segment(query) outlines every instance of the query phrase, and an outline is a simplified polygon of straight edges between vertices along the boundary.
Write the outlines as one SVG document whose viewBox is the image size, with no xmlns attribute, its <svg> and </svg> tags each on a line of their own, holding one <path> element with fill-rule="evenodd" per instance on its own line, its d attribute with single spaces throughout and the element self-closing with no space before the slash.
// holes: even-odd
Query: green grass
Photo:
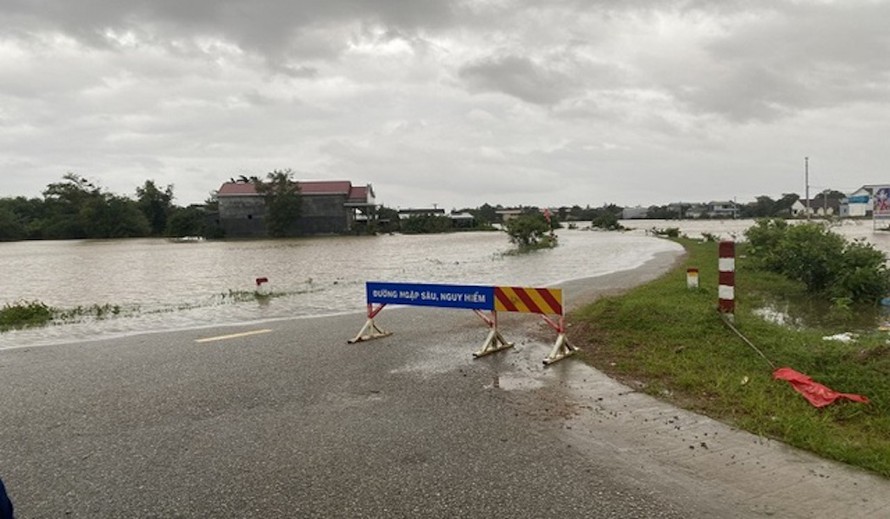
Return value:
<svg viewBox="0 0 890 519">
<path fill-rule="evenodd" d="M 747 268 L 743 247 L 738 247 L 735 326 L 777 367 L 788 366 L 837 391 L 865 395 L 872 401 L 867 405 L 842 401 L 822 409 L 815 409 L 785 381 L 772 380 L 772 366 L 723 324 L 716 311 L 717 293 L 717 244 L 680 240 L 688 254 L 677 268 L 657 280 L 619 296 L 606 298 L 572 313 L 572 339 L 582 348 L 585 361 L 620 380 L 642 382 L 644 392 L 758 434 L 890 477 L 890 349 L 887 332 L 863 333 L 854 344 L 825 341 L 821 337 L 848 330 L 839 327 L 837 316 L 828 316 L 819 327 L 792 329 L 768 322 L 751 312 L 765 300 L 786 296 L 796 298 L 806 295 L 802 286 L 775 275 Z M 689 290 L 686 286 L 686 267 L 699 267 L 701 289 Z"/>
</svg>

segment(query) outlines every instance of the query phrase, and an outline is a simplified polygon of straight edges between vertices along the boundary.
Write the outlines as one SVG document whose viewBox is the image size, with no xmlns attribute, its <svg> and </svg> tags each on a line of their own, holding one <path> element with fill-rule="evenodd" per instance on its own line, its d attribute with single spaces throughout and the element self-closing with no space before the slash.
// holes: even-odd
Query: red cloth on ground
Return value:
<svg viewBox="0 0 890 519">
<path fill-rule="evenodd" d="M 869 402 L 868 398 L 857 394 L 840 393 L 814 381 L 809 377 L 790 368 L 784 367 L 776 369 L 773 373 L 774 379 L 788 381 L 794 389 L 804 396 L 812 405 L 818 408 L 824 407 L 833 403 L 840 398 L 848 399 L 856 402 L 867 403 Z"/>
</svg>

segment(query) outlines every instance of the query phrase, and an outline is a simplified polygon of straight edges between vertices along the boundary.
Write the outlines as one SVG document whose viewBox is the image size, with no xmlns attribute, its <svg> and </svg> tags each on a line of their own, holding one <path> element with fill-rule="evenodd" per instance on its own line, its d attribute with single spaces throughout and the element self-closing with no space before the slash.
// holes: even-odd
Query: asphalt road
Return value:
<svg viewBox="0 0 890 519">
<path fill-rule="evenodd" d="M 395 335 L 377 341 L 346 345 L 365 321 L 362 314 L 149 334 L 101 341 L 0 351 L 0 475 L 7 485 L 19 517 L 510 517 L 821 517 L 890 515 L 890 482 L 758 438 L 647 398 L 571 358 L 544 369 L 541 360 L 552 345 L 534 316 L 510 315 L 502 319 L 502 331 L 517 347 L 479 360 L 471 357 L 486 335 L 486 328 L 469 310 L 385 309 L 378 322 Z M 649 279 L 669 266 L 674 259 L 667 254 L 636 271 L 564 284 L 569 299 L 578 302 Z"/>
</svg>

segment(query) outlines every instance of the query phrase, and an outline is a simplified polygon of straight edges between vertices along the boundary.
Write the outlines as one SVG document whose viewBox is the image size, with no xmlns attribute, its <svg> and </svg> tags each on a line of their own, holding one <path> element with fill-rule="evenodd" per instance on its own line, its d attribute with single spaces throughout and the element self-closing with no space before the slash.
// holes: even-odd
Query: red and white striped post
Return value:
<svg viewBox="0 0 890 519">
<path fill-rule="evenodd" d="M 735 283 L 735 241 L 721 241 L 719 244 L 719 258 L 718 262 L 719 278 L 718 299 L 718 311 L 726 315 L 730 320 L 734 317 L 735 303 L 734 293 Z"/>
</svg>

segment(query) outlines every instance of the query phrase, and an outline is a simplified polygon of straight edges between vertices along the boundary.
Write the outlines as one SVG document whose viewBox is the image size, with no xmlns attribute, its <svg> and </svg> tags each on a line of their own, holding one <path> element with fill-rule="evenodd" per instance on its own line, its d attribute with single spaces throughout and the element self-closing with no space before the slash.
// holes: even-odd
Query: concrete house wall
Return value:
<svg viewBox="0 0 890 519">
<path fill-rule="evenodd" d="M 348 232 L 351 228 L 352 220 L 352 212 L 346 209 L 345 205 L 347 200 L 346 195 L 318 195 L 301 197 L 302 202 L 301 213 L 299 220 L 299 227 L 304 234 L 336 234 Z"/>
<path fill-rule="evenodd" d="M 296 222 L 300 233 L 305 235 L 318 234 L 340 234 L 349 232 L 354 228 L 356 211 L 361 211 L 366 215 L 374 215 L 374 192 L 370 185 L 364 186 L 354 186 L 348 181 L 319 181 L 315 182 L 297 182 L 301 189 L 301 216 Z M 254 184 L 229 182 L 223 184 L 218 192 L 219 212 L 219 222 L 227 237 L 264 237 L 269 235 L 266 226 L 266 210 L 264 197 L 257 193 Z"/>
<path fill-rule="evenodd" d="M 235 195 L 219 199 L 219 215 L 220 225 L 224 230 L 227 236 L 238 237 L 261 237 L 267 235 L 265 216 L 266 209 L 264 199 L 257 195 Z"/>
</svg>

